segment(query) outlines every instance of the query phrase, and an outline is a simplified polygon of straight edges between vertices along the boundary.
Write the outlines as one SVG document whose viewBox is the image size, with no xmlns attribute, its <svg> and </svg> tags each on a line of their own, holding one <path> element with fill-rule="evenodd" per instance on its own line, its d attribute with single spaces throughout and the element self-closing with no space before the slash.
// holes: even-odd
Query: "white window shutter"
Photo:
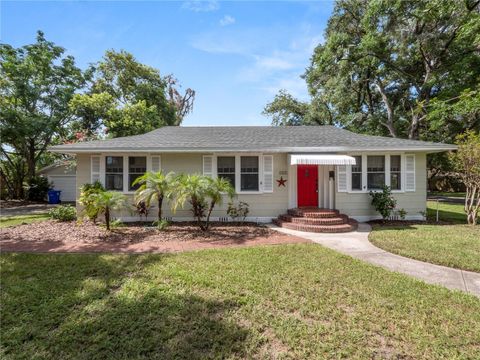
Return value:
<svg viewBox="0 0 480 360">
<path fill-rule="evenodd" d="M 213 177 L 213 156 L 209 155 L 205 155 L 204 157 L 203 155 L 203 175 L 211 177 Z"/>
<path fill-rule="evenodd" d="M 338 192 L 347 192 L 347 166 L 345 165 L 339 165 L 341 166 L 337 166 L 337 182 Z"/>
<path fill-rule="evenodd" d="M 263 192 L 273 192 L 273 156 L 271 155 L 264 155 L 263 158 Z"/>
<path fill-rule="evenodd" d="M 415 191 L 415 154 L 405 155 L 405 191 Z"/>
<path fill-rule="evenodd" d="M 151 159 L 151 171 L 154 172 L 159 172 L 161 169 L 161 160 L 160 156 L 152 156 Z"/>
<path fill-rule="evenodd" d="M 100 181 L 100 156 L 91 156 L 91 183 L 93 183 L 97 181 Z"/>
</svg>

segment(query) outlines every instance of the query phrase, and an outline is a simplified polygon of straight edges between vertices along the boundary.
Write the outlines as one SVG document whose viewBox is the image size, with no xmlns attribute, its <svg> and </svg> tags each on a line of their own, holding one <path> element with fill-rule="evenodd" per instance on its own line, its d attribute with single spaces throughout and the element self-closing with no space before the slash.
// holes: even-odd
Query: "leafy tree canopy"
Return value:
<svg viewBox="0 0 480 360">
<path fill-rule="evenodd" d="M 103 128 L 109 135 L 115 137 L 141 134 L 166 125 L 179 125 L 183 119 L 192 109 L 195 92 L 188 88 L 183 96 L 177 89 L 177 80 L 170 75 L 163 78 L 158 70 L 137 61 L 132 54 L 124 51 L 117 52 L 109 49 L 101 61 L 91 68 L 92 80 L 88 91 L 84 94 L 77 94 L 70 104 L 72 110 L 79 119 L 75 126 L 93 132 Z"/>
<path fill-rule="evenodd" d="M 18 48 L 5 44 L 0 44 L 0 131 L 2 135 L 1 154 L 2 160 L 17 168 L 13 156 L 24 160 L 28 170 L 28 178 L 34 178 L 36 164 L 47 148 L 58 136 L 63 134 L 65 127 L 72 119 L 68 104 L 77 90 L 83 85 L 85 80 L 82 71 L 75 65 L 73 57 L 64 55 L 65 50 L 51 42 L 46 40 L 43 33 L 38 31 L 36 43 Z"/>
<path fill-rule="evenodd" d="M 291 124 L 312 123 L 304 114 L 309 112 L 304 108 L 321 105 L 328 116 L 321 116 L 325 121 L 337 123 L 356 132 L 420 139 L 434 139 L 451 142 L 457 132 L 478 126 L 478 109 L 477 86 L 480 79 L 480 13 L 478 0 L 437 0 L 425 1 L 379 0 L 360 1 L 354 0 L 338 0 L 328 24 L 325 35 L 325 42 L 316 48 L 305 76 L 312 98 L 312 103 L 303 105 L 301 114 Z M 273 117 L 274 123 L 283 123 L 277 119 L 290 110 L 295 101 L 284 102 L 286 94 L 282 93 L 266 106 L 265 113 Z M 452 114 L 463 105 L 454 106 L 456 102 L 469 104 L 468 113 Z M 450 116 L 440 115 L 445 107 L 449 108 Z M 428 115 L 436 111 L 435 115 Z"/>
</svg>

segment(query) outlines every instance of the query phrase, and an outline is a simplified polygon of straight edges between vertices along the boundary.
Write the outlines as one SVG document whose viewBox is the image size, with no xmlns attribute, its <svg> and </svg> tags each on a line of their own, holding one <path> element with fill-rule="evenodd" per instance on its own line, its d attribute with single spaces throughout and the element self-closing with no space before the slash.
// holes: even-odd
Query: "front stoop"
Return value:
<svg viewBox="0 0 480 360">
<path fill-rule="evenodd" d="M 274 224 L 281 227 L 301 231 L 319 233 L 340 233 L 353 231 L 357 229 L 358 225 L 357 221 L 339 213 L 338 210 L 325 209 L 309 207 L 299 208 L 289 209 L 287 214 L 281 215 L 276 219 L 273 220 Z"/>
</svg>

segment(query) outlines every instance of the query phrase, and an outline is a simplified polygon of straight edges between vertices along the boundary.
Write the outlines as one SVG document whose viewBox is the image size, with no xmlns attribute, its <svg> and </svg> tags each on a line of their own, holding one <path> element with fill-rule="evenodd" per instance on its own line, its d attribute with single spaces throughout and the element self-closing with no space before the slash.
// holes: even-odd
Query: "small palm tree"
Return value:
<svg viewBox="0 0 480 360">
<path fill-rule="evenodd" d="M 91 201 L 94 206 L 98 209 L 98 213 L 103 213 L 105 217 L 106 229 L 110 231 L 111 210 L 119 210 L 128 207 L 127 199 L 125 195 L 116 191 L 104 191 L 97 193 L 91 194 Z"/>
<path fill-rule="evenodd" d="M 208 178 L 208 186 L 206 190 L 206 195 L 210 200 L 206 221 L 204 227 L 206 228 L 203 230 L 208 230 L 210 223 L 210 216 L 216 204 L 221 205 L 225 196 L 228 196 L 231 201 L 235 195 L 235 190 L 229 181 L 224 178 L 219 177 L 215 179 Z"/>
<path fill-rule="evenodd" d="M 157 201 L 158 207 L 158 221 L 162 221 L 162 207 L 164 199 L 170 198 L 172 192 L 174 179 L 174 173 L 172 172 L 165 174 L 161 171 L 157 172 L 148 172 L 136 179 L 133 183 L 133 185 L 140 184 L 140 185 L 135 194 L 135 199 L 136 205 L 144 201 L 148 208 L 153 201 Z"/>
<path fill-rule="evenodd" d="M 180 175 L 177 179 L 175 198 L 173 205 L 174 212 L 178 206 L 183 206 L 187 200 L 191 205 L 193 214 L 196 219 L 198 226 L 204 231 L 208 231 L 210 224 L 210 216 L 216 204 L 221 204 L 225 195 L 233 198 L 235 191 L 228 180 L 221 178 L 213 179 L 209 177 L 195 174 L 193 175 Z M 206 217 L 205 223 L 201 220 Z"/>
<path fill-rule="evenodd" d="M 194 217 L 195 217 L 200 228 L 202 228 L 202 219 L 205 214 L 206 203 L 205 199 L 206 195 L 206 191 L 208 184 L 208 178 L 204 176 L 196 174 L 180 174 L 175 181 L 175 191 L 171 209 L 175 212 L 179 205 L 182 208 L 187 201 L 191 204 Z"/>
</svg>

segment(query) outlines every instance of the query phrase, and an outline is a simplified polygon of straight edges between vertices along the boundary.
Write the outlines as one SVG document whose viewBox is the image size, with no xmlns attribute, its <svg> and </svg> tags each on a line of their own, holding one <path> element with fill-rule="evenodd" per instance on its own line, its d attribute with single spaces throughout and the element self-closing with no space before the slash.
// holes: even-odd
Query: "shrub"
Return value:
<svg viewBox="0 0 480 360">
<path fill-rule="evenodd" d="M 42 176 L 35 176 L 29 180 L 26 187 L 27 193 L 27 199 L 33 201 L 45 201 L 47 196 L 48 191 L 51 189 L 51 185 L 46 177 Z"/>
<path fill-rule="evenodd" d="M 407 213 L 407 211 L 406 210 L 402 208 L 403 209 L 398 210 L 398 214 L 399 214 L 401 220 L 405 220 Z"/>
<path fill-rule="evenodd" d="M 237 218 L 241 218 L 241 222 L 244 222 L 249 213 L 249 204 L 245 202 L 241 201 L 236 206 L 233 202 L 229 202 L 228 206 L 227 213 L 232 219 L 234 222 Z"/>
<path fill-rule="evenodd" d="M 125 195 L 116 191 L 101 191 L 103 192 L 95 193 L 91 194 L 88 200 L 91 201 L 91 206 L 97 210 L 97 214 L 103 213 L 105 217 L 106 230 L 110 230 L 111 216 L 111 210 L 118 210 L 129 207 L 127 201 L 127 199 Z"/>
<path fill-rule="evenodd" d="M 220 178 L 213 179 L 207 176 L 199 175 L 181 175 L 176 179 L 175 192 L 175 198 L 173 204 L 173 209 L 180 205 L 182 206 L 187 201 L 191 204 L 193 214 L 197 221 L 197 224 L 203 232 L 208 230 L 210 225 L 210 217 L 213 210 L 217 204 L 221 204 L 225 195 L 229 196 L 231 200 L 236 193 L 230 182 L 224 178 Z"/>
<path fill-rule="evenodd" d="M 137 203 L 135 207 L 136 207 L 136 211 L 140 218 L 141 221 L 143 216 L 144 218 L 145 216 L 145 221 L 148 217 L 149 209 L 151 209 L 147 205 L 145 201 L 141 201 Z"/>
<path fill-rule="evenodd" d="M 91 195 L 94 194 L 98 194 L 105 191 L 103 185 L 98 181 L 91 183 L 87 183 L 81 186 L 81 193 L 79 198 L 79 202 L 84 208 L 84 212 L 91 221 L 96 222 L 99 213 L 99 209 L 95 206 L 94 201 Z"/>
<path fill-rule="evenodd" d="M 388 219 L 391 215 L 392 211 L 394 210 L 396 205 L 396 201 L 392 195 L 390 187 L 384 186 L 381 192 L 376 192 L 370 191 L 370 195 L 372 198 L 371 204 L 375 207 L 376 211 L 380 213 L 383 219 L 384 220 Z"/>
<path fill-rule="evenodd" d="M 48 213 L 49 217 L 53 219 L 66 222 L 68 221 L 72 221 L 76 219 L 76 210 L 73 206 L 69 205 L 62 205 L 51 209 Z"/>
<path fill-rule="evenodd" d="M 167 229 L 170 224 L 167 220 L 163 219 L 161 220 L 157 220 L 152 224 L 158 228 L 158 230 L 163 230 Z"/>
</svg>

